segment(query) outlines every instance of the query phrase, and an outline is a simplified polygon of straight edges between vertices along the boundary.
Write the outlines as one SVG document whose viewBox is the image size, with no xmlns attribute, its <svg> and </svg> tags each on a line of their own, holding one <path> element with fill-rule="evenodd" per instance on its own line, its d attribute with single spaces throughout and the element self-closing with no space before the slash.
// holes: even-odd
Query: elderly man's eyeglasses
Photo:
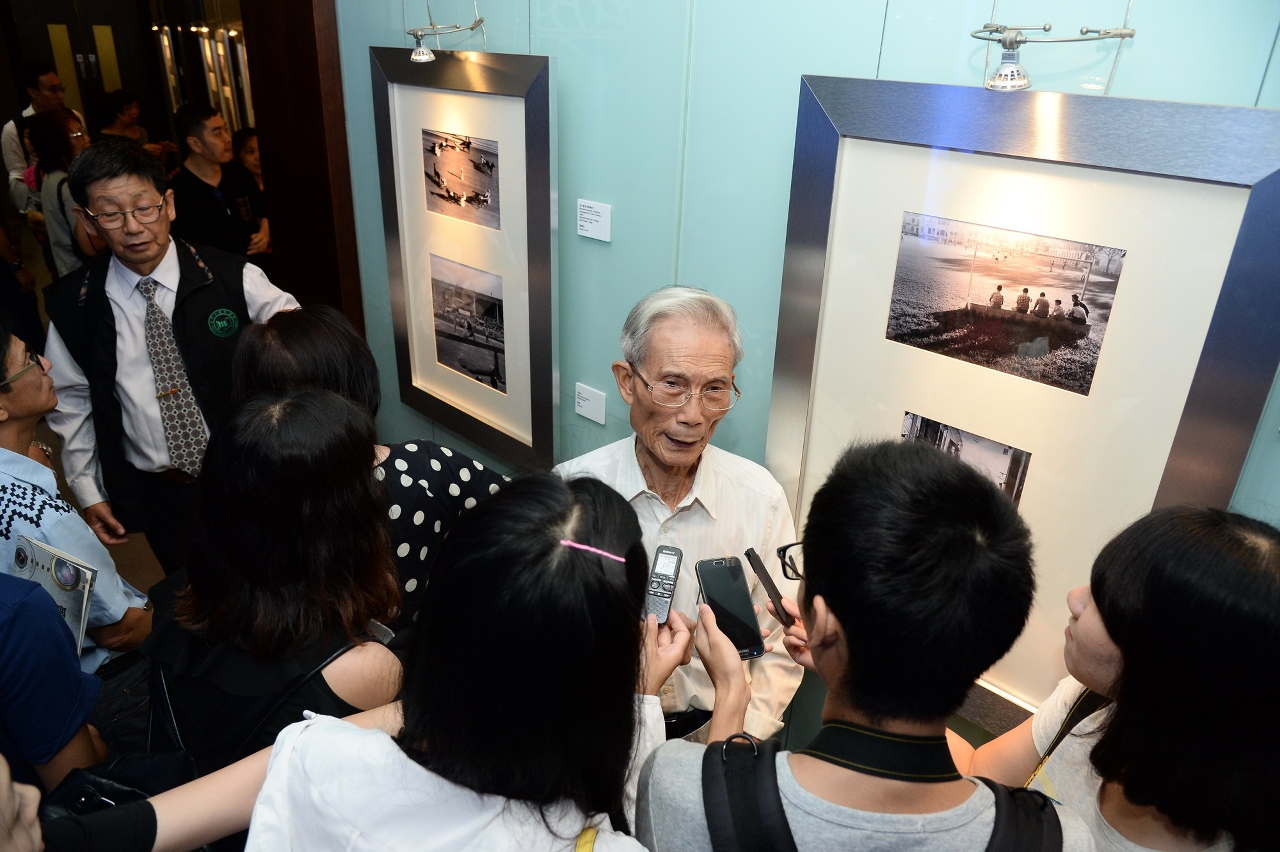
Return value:
<svg viewBox="0 0 1280 852">
<path fill-rule="evenodd" d="M 698 397 L 707 411 L 725 411 L 731 408 L 742 395 L 733 382 L 728 387 L 724 387 L 717 383 L 700 392 L 694 393 L 685 381 L 674 377 L 665 379 L 654 385 L 647 381 L 634 365 L 628 364 L 649 392 L 654 402 L 665 407 L 680 408 L 693 397 Z"/>
<path fill-rule="evenodd" d="M 776 552 L 781 563 L 784 577 L 794 581 L 799 581 L 803 579 L 803 560 L 802 545 L 799 541 L 779 547 Z"/>
<path fill-rule="evenodd" d="M 42 366 L 38 354 L 34 352 L 28 351 L 28 356 L 29 362 L 10 376 L 0 381 L 0 387 L 6 387 L 11 383 L 33 369 Z"/>
<path fill-rule="evenodd" d="M 86 208 L 87 215 L 92 219 L 103 229 L 112 230 L 121 228 L 125 223 L 125 216 L 131 214 L 137 223 L 145 225 L 155 223 L 159 218 L 165 203 L 163 198 L 159 204 L 144 206 L 125 211 L 112 211 L 95 214 Z"/>
</svg>

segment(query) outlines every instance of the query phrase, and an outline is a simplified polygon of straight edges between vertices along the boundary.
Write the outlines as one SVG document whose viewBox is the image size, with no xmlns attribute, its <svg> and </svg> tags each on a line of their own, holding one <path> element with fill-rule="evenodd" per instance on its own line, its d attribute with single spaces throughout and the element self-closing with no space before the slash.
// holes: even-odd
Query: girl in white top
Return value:
<svg viewBox="0 0 1280 852">
<path fill-rule="evenodd" d="M 732 686 L 742 675 L 738 653 L 704 604 L 695 641 L 691 623 L 675 613 L 664 627 L 644 613 L 649 566 L 636 515 L 624 498 L 600 481 L 541 474 L 519 479 L 459 517 L 441 546 L 404 672 L 402 701 L 342 720 L 317 716 L 283 729 L 273 747 L 149 800 L 54 822 L 61 848 L 81 848 L 88 837 L 160 852 L 182 852 L 249 828 L 248 850 L 376 852 L 643 850 L 630 836 L 639 767 L 665 737 L 658 691 L 677 666 L 688 663 L 695 643 L 720 691 L 709 729 L 720 740 L 739 729 L 750 693 Z"/>
<path fill-rule="evenodd" d="M 1030 720 L 975 752 L 956 737 L 951 738 L 956 761 L 970 773 L 1038 789 L 1076 811 L 1091 827 L 1099 849 L 1120 852 L 1213 850 L 1219 852 L 1280 849 L 1280 819 L 1275 818 L 1274 775 L 1280 752 L 1280 727 L 1274 723 L 1280 700 L 1280 532 L 1267 524 L 1224 511 L 1182 507 L 1157 510 L 1122 532 L 1104 548 L 1093 565 L 1091 584 L 1069 592 L 1070 623 L 1066 629 L 1065 662 L 1070 675 Z M 1042 757 L 1086 688 L 1115 701 L 1077 724 L 1046 758 Z"/>
</svg>

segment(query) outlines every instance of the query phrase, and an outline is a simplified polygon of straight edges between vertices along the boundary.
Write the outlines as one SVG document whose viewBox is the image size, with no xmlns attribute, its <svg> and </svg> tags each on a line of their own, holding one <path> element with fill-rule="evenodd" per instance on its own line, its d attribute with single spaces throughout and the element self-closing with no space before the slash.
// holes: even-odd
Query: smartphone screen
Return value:
<svg viewBox="0 0 1280 852">
<path fill-rule="evenodd" d="M 705 601 L 715 614 L 717 626 L 734 644 L 743 659 L 758 657 L 764 653 L 763 642 L 741 564 L 736 557 L 727 557 L 722 559 L 704 560 L 697 563 L 696 570 Z"/>
</svg>

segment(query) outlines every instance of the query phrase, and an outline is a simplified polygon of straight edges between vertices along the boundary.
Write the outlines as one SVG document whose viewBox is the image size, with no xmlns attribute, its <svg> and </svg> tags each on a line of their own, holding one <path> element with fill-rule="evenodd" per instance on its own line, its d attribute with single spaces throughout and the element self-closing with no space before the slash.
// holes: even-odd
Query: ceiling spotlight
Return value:
<svg viewBox="0 0 1280 852">
<path fill-rule="evenodd" d="M 235 37 L 239 34 L 237 30 L 233 29 L 232 29 L 228 31 L 228 36 L 233 38 Z"/>
<path fill-rule="evenodd" d="M 1019 57 L 1019 50 L 1003 50 L 1000 65 L 983 84 L 985 88 L 998 91 L 1011 91 L 1029 88 L 1031 84 L 1030 78 L 1023 67 L 1018 61 Z"/>
<path fill-rule="evenodd" d="M 484 27 L 485 20 L 480 14 L 478 8 L 478 0 L 473 0 L 474 21 L 470 24 L 436 24 L 431 9 L 430 0 L 426 0 L 429 25 L 422 27 L 417 27 L 406 31 L 408 35 L 415 39 L 416 46 L 411 52 L 410 61 L 423 63 L 435 60 L 435 54 L 429 49 L 423 46 L 422 41 L 426 36 L 435 36 L 437 44 L 437 50 L 441 48 L 440 35 L 480 30 L 486 51 L 487 49 L 487 33 Z"/>
<path fill-rule="evenodd" d="M 1078 37 L 1039 38 L 1028 38 L 1021 30 L 1039 30 L 1047 33 L 1051 31 L 1053 25 L 1047 23 L 1040 26 L 1009 26 L 990 23 L 971 33 L 972 38 L 1000 44 L 1002 51 L 1001 63 L 991 75 L 985 78 L 983 84 L 985 88 L 998 91 L 1014 91 L 1029 88 L 1031 84 L 1030 76 L 1019 62 L 1019 49 L 1021 45 L 1031 43 L 1058 43 L 1096 41 L 1108 39 L 1119 39 L 1134 38 L 1137 30 L 1127 27 L 1128 19 L 1126 15 L 1125 27 L 1105 29 L 1082 27 Z M 1117 50 L 1111 72 L 1108 76 L 1105 87 L 1100 85 L 1085 85 L 1085 88 L 1102 88 L 1107 94 L 1121 53 Z"/>
<path fill-rule="evenodd" d="M 159 26 L 154 24 L 151 28 L 152 31 L 159 31 Z"/>
<path fill-rule="evenodd" d="M 433 52 L 422 44 L 421 38 L 416 38 L 416 47 L 412 50 L 409 61 L 421 63 L 434 61 L 436 57 Z"/>
<path fill-rule="evenodd" d="M 200 29 L 201 34 L 202 33 L 207 33 L 211 30 L 206 26 L 202 26 Z"/>
</svg>

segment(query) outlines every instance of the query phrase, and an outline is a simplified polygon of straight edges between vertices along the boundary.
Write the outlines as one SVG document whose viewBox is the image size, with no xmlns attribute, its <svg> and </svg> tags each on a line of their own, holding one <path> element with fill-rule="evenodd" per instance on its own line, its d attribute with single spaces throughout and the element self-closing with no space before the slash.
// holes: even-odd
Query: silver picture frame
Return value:
<svg viewBox="0 0 1280 852">
<path fill-rule="evenodd" d="M 794 509 L 798 507 L 802 478 L 840 140 L 850 138 L 1236 186 L 1249 189 L 1247 206 L 1153 507 L 1181 504 L 1228 507 L 1280 363 L 1280 188 L 1280 111 L 1029 91 L 995 92 L 973 87 L 805 75 L 801 80 L 765 465 L 783 485 Z M 1051 110 L 1057 117 L 1052 138 L 1035 116 Z"/>
<path fill-rule="evenodd" d="M 407 48 L 369 47 L 385 242 L 400 397 L 402 402 L 465 438 L 518 470 L 549 469 L 553 466 L 557 416 L 555 393 L 556 354 L 555 227 L 552 193 L 554 182 L 554 133 L 551 59 L 541 56 L 434 50 L 435 61 L 411 63 Z M 474 415 L 444 395 L 430 392 L 414 382 L 408 288 L 422 283 L 409 281 L 404 262 L 404 241 L 414 238 L 402 226 L 394 158 L 392 86 L 418 87 L 427 90 L 501 96 L 522 100 L 524 125 L 524 185 L 526 202 L 522 210 L 507 204 L 501 211 L 504 223 L 512 217 L 523 217 L 527 236 L 529 381 L 531 440 L 527 441 Z M 523 379 L 509 374 L 505 379 L 509 384 Z"/>
</svg>

